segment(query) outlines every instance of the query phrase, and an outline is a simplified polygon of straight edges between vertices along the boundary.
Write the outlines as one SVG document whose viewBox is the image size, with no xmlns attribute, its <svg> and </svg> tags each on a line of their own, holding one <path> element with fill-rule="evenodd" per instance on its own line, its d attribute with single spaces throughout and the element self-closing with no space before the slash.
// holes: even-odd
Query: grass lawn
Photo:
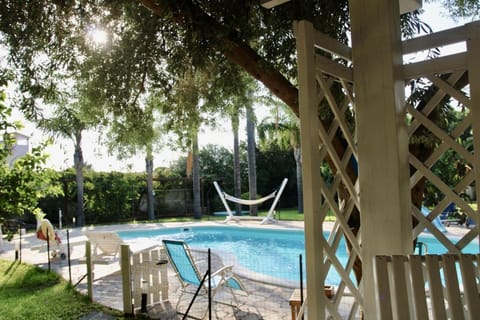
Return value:
<svg viewBox="0 0 480 320">
<path fill-rule="evenodd" d="M 159 223 L 176 222 L 181 222 L 204 221 L 221 221 L 225 220 L 226 216 L 204 215 L 198 220 L 190 216 L 188 217 L 176 217 L 156 219 L 155 221 L 147 221 L 149 220 L 141 221 L 135 221 L 130 223 L 148 223 L 155 222 Z M 296 208 L 294 209 L 280 209 L 276 211 L 275 218 L 279 220 L 288 221 L 304 221 L 304 214 L 302 213 L 300 214 Z M 259 211 L 257 216 L 263 217 L 267 216 L 268 211 Z M 326 221 L 329 221 L 328 216 Z"/>
<path fill-rule="evenodd" d="M 221 221 L 225 220 L 226 216 L 203 215 L 199 220 L 195 219 L 192 217 L 175 217 L 158 219 L 152 222 L 162 223 L 173 222 L 181 222 L 204 221 Z M 304 221 L 304 213 L 298 213 L 298 209 L 294 208 L 292 209 L 280 209 L 276 210 L 275 218 L 282 221 Z M 333 213 L 329 213 L 324 221 L 335 221 L 335 217 Z M 267 215 L 268 211 L 259 211 L 258 214 L 259 216 L 264 217 Z M 149 223 L 153 221 L 135 221 L 130 223 Z"/>
<path fill-rule="evenodd" d="M 111 315 L 117 319 L 127 319 L 121 312 L 109 309 L 100 305 L 89 302 L 86 296 L 80 294 L 57 274 L 53 272 L 49 272 L 34 266 L 0 259 L 0 319 L 4 320 L 39 319 L 51 320 L 56 319 L 80 319 L 81 317 L 93 312 L 102 312 Z"/>
</svg>

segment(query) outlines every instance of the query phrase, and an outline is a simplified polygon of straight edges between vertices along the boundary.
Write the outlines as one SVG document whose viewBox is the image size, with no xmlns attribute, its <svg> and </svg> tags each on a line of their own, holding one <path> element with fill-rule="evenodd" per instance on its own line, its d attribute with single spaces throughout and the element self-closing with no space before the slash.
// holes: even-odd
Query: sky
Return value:
<svg viewBox="0 0 480 320">
<path fill-rule="evenodd" d="M 84 159 L 86 163 L 92 166 L 95 171 L 107 171 L 140 172 L 145 171 L 145 154 L 140 152 L 128 159 L 119 160 L 113 155 L 108 155 L 106 148 L 102 146 L 98 132 L 88 132 L 84 135 L 82 144 L 84 155 Z M 215 144 L 225 147 L 231 151 L 233 148 L 233 134 L 232 134 L 229 121 L 222 120 L 214 130 L 202 126 L 199 138 L 200 148 L 208 144 Z M 422 19 L 430 25 L 434 32 L 451 28 L 469 22 L 464 20 L 454 21 L 447 16 L 447 12 L 437 4 L 424 3 L 423 8 L 425 11 L 422 15 Z M 57 140 L 55 144 L 47 148 L 46 152 L 50 155 L 47 166 L 60 170 L 66 169 L 73 166 L 73 142 L 66 140 Z M 46 137 L 41 131 L 37 130 L 33 124 L 25 121 L 19 112 L 13 114 L 13 119 L 22 121 L 25 128 L 20 132 L 31 137 L 30 144 L 32 146 L 38 145 Z M 157 152 L 154 156 L 154 167 L 168 166 L 173 161 L 184 154 L 178 151 L 164 149 Z M 258 107 L 257 118 L 262 118 L 270 112 L 263 107 Z M 245 122 L 243 121 L 240 128 L 240 139 L 245 142 Z M 463 51 L 465 47 L 461 45 L 443 49 L 444 51 L 457 50 Z"/>
</svg>

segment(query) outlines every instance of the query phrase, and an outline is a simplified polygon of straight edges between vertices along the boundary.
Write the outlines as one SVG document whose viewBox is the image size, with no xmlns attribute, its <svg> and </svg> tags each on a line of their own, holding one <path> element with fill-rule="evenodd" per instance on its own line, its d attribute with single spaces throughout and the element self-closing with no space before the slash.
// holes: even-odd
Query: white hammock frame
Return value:
<svg viewBox="0 0 480 320">
<path fill-rule="evenodd" d="M 259 199 L 252 200 L 248 200 L 237 198 L 222 191 L 216 180 L 213 183 L 228 214 L 224 222 L 226 223 L 232 220 L 237 220 L 237 221 L 241 218 L 234 215 L 227 202 L 228 201 L 244 205 L 252 206 L 261 204 L 268 200 L 274 198 L 274 199 L 266 217 L 262 220 L 261 224 L 264 224 L 268 222 L 277 222 L 274 218 L 274 210 L 277 205 L 281 195 L 288 181 L 288 178 L 284 178 L 279 188 L 274 191 L 270 194 L 266 196 Z"/>
</svg>

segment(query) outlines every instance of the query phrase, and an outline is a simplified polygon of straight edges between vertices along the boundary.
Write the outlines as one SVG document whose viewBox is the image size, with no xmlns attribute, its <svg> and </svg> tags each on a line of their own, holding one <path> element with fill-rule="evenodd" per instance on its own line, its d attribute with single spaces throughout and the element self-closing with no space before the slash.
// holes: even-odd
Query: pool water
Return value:
<svg viewBox="0 0 480 320">
<path fill-rule="evenodd" d="M 209 248 L 223 257 L 233 256 L 235 260 L 234 265 L 244 270 L 250 270 L 253 275 L 261 275 L 293 283 L 300 280 L 299 254 L 305 257 L 304 246 L 304 230 L 288 229 L 271 229 L 248 227 L 226 226 L 194 226 L 190 227 L 161 228 L 153 230 L 139 230 L 118 232 L 121 238 L 127 241 L 151 241 L 161 243 L 162 239 L 184 240 L 192 248 L 205 250 Z M 447 252 L 446 248 L 442 245 L 431 235 L 420 236 L 419 240 L 426 244 L 429 254 L 439 254 Z M 348 257 L 344 240 L 343 238 L 336 252 L 337 257 L 342 265 L 346 265 Z M 332 267 L 327 276 L 326 283 L 337 285 L 340 283 L 340 277 Z M 472 243 L 463 252 L 468 253 L 479 253 L 478 246 Z M 305 276 L 305 261 L 303 261 L 303 271 Z M 327 232 L 323 234 L 327 238 L 329 234 Z"/>
</svg>

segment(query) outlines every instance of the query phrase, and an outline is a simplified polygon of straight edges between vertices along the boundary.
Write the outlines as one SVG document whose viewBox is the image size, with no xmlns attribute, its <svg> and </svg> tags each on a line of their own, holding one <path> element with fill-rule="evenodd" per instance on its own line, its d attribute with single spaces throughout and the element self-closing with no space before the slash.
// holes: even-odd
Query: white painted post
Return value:
<svg viewBox="0 0 480 320">
<path fill-rule="evenodd" d="M 131 279 L 130 258 L 130 254 L 129 245 L 125 244 L 121 244 L 120 251 L 120 262 L 122 278 L 123 305 L 123 309 L 124 313 L 132 315 L 134 313 L 132 299 L 132 286 Z"/>
<path fill-rule="evenodd" d="M 294 26 L 296 37 L 298 57 L 299 104 L 301 128 L 302 162 L 304 210 L 306 265 L 307 289 L 308 318 L 314 320 L 325 319 L 325 306 L 327 302 L 324 292 L 324 280 L 325 269 L 323 261 L 324 258 L 322 244 L 323 231 L 321 209 L 320 158 L 319 124 L 316 82 L 315 78 L 314 31 L 313 25 L 306 21 L 298 21 Z"/>
<path fill-rule="evenodd" d="M 62 230 L 62 211 L 60 208 L 58 212 L 59 225 L 59 229 Z"/>
<path fill-rule="evenodd" d="M 404 82 L 401 78 L 402 58 L 398 0 L 370 0 L 366 1 L 350 1 L 350 8 L 352 35 L 352 51 L 354 71 L 354 84 L 356 101 L 359 167 L 362 249 L 364 310 L 366 319 L 377 319 L 373 265 L 373 256 L 381 254 L 409 254 L 412 250 L 411 201 L 409 183 L 408 140 L 404 108 Z"/>
<path fill-rule="evenodd" d="M 479 208 L 480 203 L 479 199 L 480 195 L 480 183 L 479 179 L 480 175 L 480 97 L 480 28 L 480 22 L 478 21 L 467 25 L 468 30 L 467 51 L 467 64 L 470 87 L 471 106 L 470 111 L 472 115 L 472 125 L 473 133 L 474 153 L 473 151 L 474 158 L 473 171 L 474 169 L 476 179 L 475 184 L 477 199 L 477 209 L 474 211 L 478 214 L 474 219 L 478 234 L 480 234 L 480 218 L 477 217 L 480 213 Z M 480 242 L 480 237 L 478 241 Z"/>
<path fill-rule="evenodd" d="M 169 297 L 168 294 L 169 285 L 168 280 L 168 274 L 167 263 L 165 263 L 160 265 L 160 274 L 161 292 L 162 300 L 168 300 Z M 160 260 L 164 261 L 164 262 L 168 261 L 167 256 L 165 251 L 162 247 L 160 250 Z"/>
<path fill-rule="evenodd" d="M 87 295 L 90 301 L 93 301 L 93 273 L 92 254 L 91 245 L 90 241 L 86 241 L 85 246 L 86 263 L 87 273 Z"/>
</svg>

